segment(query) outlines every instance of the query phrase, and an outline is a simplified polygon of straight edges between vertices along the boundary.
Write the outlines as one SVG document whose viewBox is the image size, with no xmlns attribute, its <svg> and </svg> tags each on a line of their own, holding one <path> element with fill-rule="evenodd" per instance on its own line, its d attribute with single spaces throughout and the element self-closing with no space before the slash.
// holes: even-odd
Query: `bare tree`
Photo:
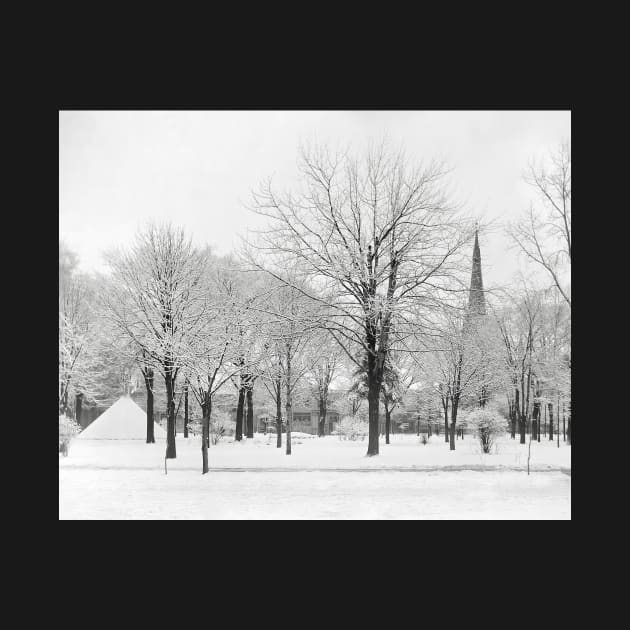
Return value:
<svg viewBox="0 0 630 630">
<path fill-rule="evenodd" d="M 190 335 L 194 335 L 204 315 L 205 302 L 199 284 L 206 271 L 207 252 L 198 252 L 183 231 L 170 225 L 150 225 L 138 232 L 131 249 L 111 252 L 106 259 L 113 272 L 104 296 L 109 315 L 126 334 L 135 342 L 147 361 L 158 369 L 165 381 L 167 400 L 167 458 L 176 458 L 175 433 L 175 386 Z"/>
<path fill-rule="evenodd" d="M 526 444 L 526 423 L 530 408 L 530 395 L 532 387 L 532 378 L 536 377 L 534 369 L 534 348 L 541 306 L 540 294 L 524 285 L 521 294 L 510 296 L 511 307 L 497 310 L 498 324 L 505 351 L 505 363 L 509 376 L 510 387 L 514 388 L 514 397 L 508 397 L 512 410 L 512 433 L 515 426 L 518 422 L 521 444 Z"/>
<path fill-rule="evenodd" d="M 310 289 L 290 275 L 291 284 L 280 284 L 268 293 L 265 305 L 259 308 L 269 316 L 265 323 L 267 341 L 266 345 L 270 354 L 271 384 L 266 384 L 269 391 L 279 407 L 281 396 L 281 386 L 284 385 L 284 394 L 286 433 L 286 454 L 290 456 L 292 449 L 291 439 L 293 396 L 298 385 L 306 374 L 313 369 L 313 365 L 317 358 L 317 353 L 310 352 L 313 332 L 318 329 L 317 303 L 308 296 Z M 281 429 L 280 411 L 277 407 L 278 435 L 278 446 L 281 445 Z"/>
<path fill-rule="evenodd" d="M 312 367 L 306 373 L 311 386 L 316 393 L 318 402 L 318 437 L 324 437 L 327 414 L 329 393 L 330 386 L 338 373 L 342 363 L 341 349 L 325 330 L 322 330 L 314 341 L 313 350 L 314 354 Z"/>
<path fill-rule="evenodd" d="M 210 424 L 213 398 L 217 391 L 239 372 L 241 367 L 234 359 L 239 350 L 234 342 L 238 338 L 239 310 L 238 297 L 235 290 L 233 274 L 230 269 L 214 260 L 216 267 L 204 283 L 206 302 L 201 324 L 188 338 L 187 351 L 182 358 L 188 376 L 188 386 L 195 396 L 202 409 L 202 437 L 201 441 L 202 461 L 202 475 L 209 471 L 208 458 L 208 450 L 210 443 Z"/>
<path fill-rule="evenodd" d="M 457 254 L 467 239 L 441 184 L 446 171 L 434 162 L 425 167 L 410 168 L 402 151 L 394 154 L 381 145 L 368 151 L 361 160 L 345 154 L 332 156 L 326 149 L 301 150 L 300 167 L 304 187 L 296 193 L 278 194 L 267 180 L 254 195 L 253 210 L 269 220 L 268 229 L 260 232 L 258 243 L 247 251 L 249 261 L 258 269 L 266 269 L 268 260 L 273 260 L 274 276 L 321 303 L 334 314 L 327 318 L 326 327 L 352 360 L 360 367 L 355 357 L 358 349 L 367 356 L 369 425 L 368 456 L 379 453 L 379 426 L 378 411 L 385 361 L 398 336 L 403 334 L 405 314 L 413 303 L 429 309 L 439 301 L 438 293 L 452 277 Z M 296 286 L 283 270 L 289 270 L 309 279 L 314 291 L 310 293 Z"/>
<path fill-rule="evenodd" d="M 58 391 L 59 415 L 70 415 L 74 406 L 75 417 L 79 423 L 83 399 L 95 401 L 98 392 L 99 365 L 97 348 L 101 339 L 95 309 L 95 286 L 92 278 L 76 270 L 77 257 L 60 241 L 59 292 L 59 370 Z"/>
<path fill-rule="evenodd" d="M 546 210 L 546 215 L 531 205 L 526 215 L 518 222 L 508 227 L 508 233 L 518 248 L 531 260 L 542 267 L 551 278 L 555 286 L 569 306 L 571 306 L 570 288 L 565 286 L 561 278 L 563 264 L 571 265 L 571 150 L 569 142 L 563 142 L 554 154 L 550 156 L 550 166 L 531 164 L 525 179 L 536 191 Z"/>
</svg>

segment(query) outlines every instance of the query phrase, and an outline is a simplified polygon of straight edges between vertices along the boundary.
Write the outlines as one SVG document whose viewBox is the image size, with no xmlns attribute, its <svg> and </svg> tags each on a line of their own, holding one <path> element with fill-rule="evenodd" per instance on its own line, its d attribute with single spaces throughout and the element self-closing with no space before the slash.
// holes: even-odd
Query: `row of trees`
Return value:
<svg viewBox="0 0 630 630">
<path fill-rule="evenodd" d="M 253 196 L 252 210 L 266 219 L 268 225 L 243 245 L 237 257 L 217 257 L 207 248 L 197 248 L 183 231 L 170 225 L 150 225 L 139 232 L 132 247 L 107 253 L 110 274 L 91 281 L 76 271 L 76 259 L 60 245 L 60 413 L 67 411 L 71 399 L 98 399 L 104 381 L 129 386 L 134 369 L 142 374 L 147 394 L 147 442 L 153 441 L 153 395 L 156 377 L 165 382 L 167 419 L 166 459 L 176 457 L 175 429 L 176 403 L 184 400 L 185 436 L 190 392 L 202 410 L 202 471 L 207 473 L 210 419 L 216 392 L 234 387 L 237 400 L 236 440 L 253 436 L 254 384 L 261 383 L 275 404 L 278 448 L 282 446 L 282 422 L 286 424 L 286 453 L 291 454 L 292 409 L 296 398 L 315 394 L 319 410 L 319 434 L 323 436 L 331 386 L 340 376 L 351 382 L 347 403 L 353 416 L 366 399 L 369 428 L 367 456 L 379 453 L 379 406 L 384 405 L 387 444 L 393 409 L 428 399 L 439 402 L 444 413 L 445 436 L 454 450 L 458 411 L 462 405 L 484 406 L 491 397 L 505 396 L 514 437 L 517 425 L 523 443 L 526 419 L 531 415 L 539 431 L 542 405 L 557 413 L 560 397 L 570 405 L 570 288 L 562 283 L 562 257 L 546 254 L 540 222 L 521 223 L 510 228 L 514 243 L 528 255 L 533 242 L 541 267 L 553 278 L 553 286 L 536 289 L 523 281 L 518 292 L 488 294 L 487 311 L 472 318 L 466 296 L 470 267 L 469 246 L 477 227 L 449 201 L 444 183 L 445 169 L 437 162 L 411 168 L 403 152 L 393 153 L 380 144 L 361 157 L 330 153 L 323 148 L 301 150 L 302 188 L 281 194 L 267 180 Z M 568 231 L 552 230 L 553 238 L 567 234 L 570 265 L 570 152 L 567 171 L 565 158 L 555 164 L 569 180 L 561 185 L 553 173 L 534 171 L 530 181 L 552 200 L 552 215 L 568 226 Z"/>
</svg>

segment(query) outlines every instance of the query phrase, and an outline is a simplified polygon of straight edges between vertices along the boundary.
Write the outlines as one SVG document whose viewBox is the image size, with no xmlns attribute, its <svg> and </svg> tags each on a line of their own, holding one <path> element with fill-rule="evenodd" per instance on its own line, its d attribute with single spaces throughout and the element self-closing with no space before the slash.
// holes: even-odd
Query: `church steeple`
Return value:
<svg viewBox="0 0 630 630">
<path fill-rule="evenodd" d="M 485 297 L 483 287 L 480 250 L 478 236 L 478 230 L 476 228 L 472 262 L 472 268 L 469 298 L 468 310 L 470 314 L 481 315 L 486 315 Z"/>
</svg>

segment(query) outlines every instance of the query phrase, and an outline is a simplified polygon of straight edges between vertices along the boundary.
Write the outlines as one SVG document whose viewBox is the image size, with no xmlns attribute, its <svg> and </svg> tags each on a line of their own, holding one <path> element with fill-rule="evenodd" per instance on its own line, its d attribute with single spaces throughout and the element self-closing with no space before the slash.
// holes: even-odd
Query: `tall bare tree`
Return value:
<svg viewBox="0 0 630 630">
<path fill-rule="evenodd" d="M 382 144 L 369 150 L 361 159 L 345 153 L 333 155 L 324 148 L 304 149 L 300 153 L 301 190 L 284 194 L 278 193 L 268 179 L 254 195 L 253 210 L 269 220 L 268 228 L 259 233 L 259 239 L 248 252 L 250 262 L 261 270 L 272 259 L 275 277 L 305 293 L 332 311 L 325 326 L 359 368 L 362 362 L 355 359 L 358 349 L 365 354 L 368 368 L 369 437 L 367 454 L 371 456 L 379 453 L 379 403 L 385 360 L 398 335 L 403 333 L 404 314 L 413 302 L 427 309 L 439 302 L 438 293 L 451 279 L 458 253 L 469 235 L 464 233 L 442 185 L 445 169 L 436 163 L 414 169 L 409 165 L 403 152 L 393 153 Z M 309 279 L 313 293 L 298 288 L 283 269 Z"/>
<path fill-rule="evenodd" d="M 209 471 L 208 458 L 208 450 L 210 443 L 210 425 L 213 399 L 216 393 L 239 372 L 241 366 L 235 359 L 239 352 L 238 342 L 239 338 L 238 329 L 243 323 L 239 317 L 241 311 L 233 271 L 225 261 L 218 261 L 214 259 L 213 264 L 214 268 L 202 282 L 206 303 L 200 325 L 188 337 L 187 350 L 182 358 L 188 378 L 188 386 L 195 396 L 202 410 L 202 436 L 201 440 L 202 462 L 202 475 Z"/>
<path fill-rule="evenodd" d="M 135 342 L 149 364 L 157 367 L 165 382 L 167 401 L 167 458 L 176 458 L 175 431 L 175 389 L 177 377 L 182 366 L 190 335 L 194 335 L 204 316 L 205 300 L 199 286 L 207 267 L 207 253 L 196 250 L 183 230 L 168 224 L 162 225 L 150 224 L 137 233 L 134 243 L 129 249 L 110 252 L 106 259 L 112 271 L 107 290 L 104 294 L 109 315 L 126 334 Z"/>
<path fill-rule="evenodd" d="M 99 330 L 95 308 L 95 286 L 91 277 L 77 270 L 77 257 L 60 240 L 59 261 L 59 388 L 59 414 L 70 415 L 73 407 L 77 422 L 80 422 L 81 409 L 83 400 L 94 400 L 98 390 L 97 376 L 99 372 L 98 356 L 96 349 L 100 341 Z"/>
</svg>

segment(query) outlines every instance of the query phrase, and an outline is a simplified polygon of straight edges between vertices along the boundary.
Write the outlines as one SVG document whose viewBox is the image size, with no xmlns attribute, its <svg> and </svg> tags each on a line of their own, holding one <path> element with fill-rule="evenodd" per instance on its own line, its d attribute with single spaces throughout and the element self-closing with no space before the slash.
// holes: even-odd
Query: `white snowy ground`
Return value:
<svg viewBox="0 0 630 630">
<path fill-rule="evenodd" d="M 391 445 L 380 443 L 380 456 L 366 458 L 367 442 L 340 441 L 337 437 L 314 438 L 294 436 L 292 456 L 285 455 L 284 449 L 275 448 L 275 436 L 261 436 L 235 444 L 230 437 L 209 450 L 211 473 L 201 476 L 200 439 L 177 436 L 177 459 L 168 461 L 168 475 L 164 475 L 164 440 L 150 446 L 140 441 L 72 441 L 68 457 L 59 457 L 59 519 L 445 519 L 570 519 L 571 468 L 571 447 L 546 441 L 532 443 L 529 477 L 526 472 L 527 448 L 508 438 L 500 441 L 496 453 L 484 455 L 471 437 L 456 442 L 456 451 L 450 451 L 442 436 L 433 436 L 426 446 L 415 436 L 393 436 Z"/>
</svg>

